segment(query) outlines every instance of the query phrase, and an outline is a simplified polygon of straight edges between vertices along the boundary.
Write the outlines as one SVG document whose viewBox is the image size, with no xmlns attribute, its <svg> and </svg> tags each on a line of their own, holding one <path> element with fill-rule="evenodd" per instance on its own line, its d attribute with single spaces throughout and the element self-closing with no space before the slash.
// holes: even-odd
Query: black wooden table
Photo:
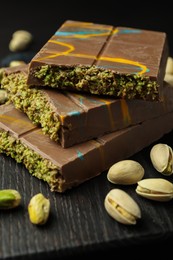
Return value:
<svg viewBox="0 0 173 260">
<path fill-rule="evenodd" d="M 136 185 L 124 186 L 120 186 L 109 183 L 106 176 L 107 172 L 104 172 L 99 176 L 63 194 L 54 193 L 50 192 L 47 184 L 31 176 L 25 168 L 21 164 L 17 164 L 14 160 L 3 155 L 0 155 L 0 188 L 13 188 L 18 190 L 22 196 L 22 201 L 20 206 L 16 209 L 5 211 L 0 210 L 0 259 L 29 259 L 34 257 L 37 259 L 49 258 L 54 259 L 59 259 L 84 256 L 88 257 L 100 253 L 105 254 L 117 252 L 121 252 L 121 255 L 133 253 L 136 247 L 156 248 L 158 252 L 164 248 L 173 238 L 173 201 L 163 202 L 150 201 L 137 195 L 135 191 Z M 104 199 L 109 190 L 116 187 L 119 187 L 127 191 L 138 203 L 141 208 L 142 216 L 141 220 L 134 226 L 126 226 L 117 222 L 110 217 L 105 210 L 104 205 Z M 27 208 L 28 203 L 31 197 L 39 191 L 51 200 L 51 210 L 49 219 L 46 225 L 42 226 L 36 226 L 30 223 Z M 149 153 L 153 144 L 152 144 L 130 158 L 140 161 L 145 170 L 145 177 L 163 177 L 153 167 L 150 160 Z M 157 141 L 173 146 L 173 131 Z M 173 176 L 168 176 L 167 179 L 173 182 Z M 143 256 L 146 252 L 144 249 Z"/>
</svg>

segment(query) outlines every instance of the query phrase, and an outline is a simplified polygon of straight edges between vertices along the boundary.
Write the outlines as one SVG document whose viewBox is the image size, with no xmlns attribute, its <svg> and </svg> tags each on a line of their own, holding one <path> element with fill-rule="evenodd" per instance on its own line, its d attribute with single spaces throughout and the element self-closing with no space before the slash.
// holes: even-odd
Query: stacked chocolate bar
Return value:
<svg viewBox="0 0 173 260">
<path fill-rule="evenodd" d="M 6 69 L 0 86 L 7 90 L 11 102 L 0 107 L 0 152 L 9 155 L 19 163 L 23 163 L 32 175 L 48 183 L 52 191 L 63 192 L 84 182 L 106 171 L 113 163 L 131 156 L 172 130 L 173 108 L 173 89 L 164 80 L 168 51 L 167 37 L 165 33 L 152 31 L 74 21 L 66 21 L 33 58 L 29 64 Z"/>
</svg>

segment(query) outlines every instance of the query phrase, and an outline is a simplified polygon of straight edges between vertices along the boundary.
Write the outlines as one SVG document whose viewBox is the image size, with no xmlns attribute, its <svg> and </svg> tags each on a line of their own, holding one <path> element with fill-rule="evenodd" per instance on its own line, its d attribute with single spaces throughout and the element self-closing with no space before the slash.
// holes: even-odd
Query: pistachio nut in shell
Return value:
<svg viewBox="0 0 173 260">
<path fill-rule="evenodd" d="M 141 211 L 138 205 L 132 197 L 126 192 L 120 189 L 113 189 L 109 191 L 105 198 L 104 203 L 105 208 L 108 214 L 114 219 L 122 224 L 133 225 L 137 223 L 137 219 L 140 219 L 141 217 Z"/>
<path fill-rule="evenodd" d="M 173 197 L 173 184 L 169 181 L 165 179 L 161 178 L 148 178 L 139 181 L 136 190 L 137 194 L 148 199 L 158 201 L 168 201 L 172 199 Z"/>
<path fill-rule="evenodd" d="M 144 174 L 144 169 L 141 164 L 136 161 L 132 160 L 122 160 L 112 165 L 109 169 L 107 175 L 107 179 L 112 183 L 117 184 L 121 184 L 128 185 L 137 183 L 137 182 L 143 178 Z"/>
<path fill-rule="evenodd" d="M 171 147 L 166 144 L 161 143 L 157 143 L 159 144 L 154 145 L 151 150 L 150 153 L 150 158 L 154 168 L 159 172 L 163 174 L 164 175 L 171 175 L 173 172 L 173 152 Z"/>
</svg>

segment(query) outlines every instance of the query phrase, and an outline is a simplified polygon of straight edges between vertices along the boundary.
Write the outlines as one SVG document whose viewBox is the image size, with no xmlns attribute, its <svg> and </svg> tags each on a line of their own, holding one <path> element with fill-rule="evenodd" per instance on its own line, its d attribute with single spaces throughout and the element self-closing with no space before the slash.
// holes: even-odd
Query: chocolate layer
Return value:
<svg viewBox="0 0 173 260">
<path fill-rule="evenodd" d="M 83 95 L 70 92 L 59 92 L 54 89 L 47 88 L 28 88 L 26 83 L 27 75 L 27 65 L 16 68 L 7 68 L 1 84 L 3 89 L 4 88 L 8 90 L 10 99 L 14 104 L 16 108 L 26 113 L 31 121 L 38 126 L 41 126 L 43 133 L 48 134 L 51 139 L 60 143 L 63 148 L 69 147 L 75 144 L 83 142 L 110 132 L 116 131 L 135 124 L 140 123 L 148 119 L 154 118 L 168 112 L 173 111 L 173 88 L 166 83 L 164 83 L 163 90 L 163 102 L 156 102 L 140 100 L 132 100 L 104 98 L 87 94 Z"/>
<path fill-rule="evenodd" d="M 82 92 L 88 92 L 93 94 L 113 96 L 119 98 L 153 100 L 162 100 L 162 85 L 165 73 L 166 63 L 168 56 L 168 49 L 167 36 L 165 32 L 161 32 L 124 27 L 116 27 L 108 25 L 66 20 L 62 25 L 33 58 L 30 63 L 28 79 L 27 83 L 31 86 L 46 86 L 66 90 L 70 90 Z"/>
<path fill-rule="evenodd" d="M 148 120 L 140 124 L 118 131 L 100 137 L 66 149 L 64 149 L 53 141 L 47 136 L 42 133 L 41 129 L 35 128 L 25 114 L 15 109 L 13 104 L 0 106 L 0 152 L 12 157 L 19 163 L 23 163 L 32 175 L 46 182 L 52 191 L 63 192 L 84 182 L 92 178 L 97 176 L 110 167 L 113 163 L 131 156 L 172 130 L 173 128 L 172 122 L 173 118 L 173 112 L 167 113 L 154 119 Z"/>
</svg>

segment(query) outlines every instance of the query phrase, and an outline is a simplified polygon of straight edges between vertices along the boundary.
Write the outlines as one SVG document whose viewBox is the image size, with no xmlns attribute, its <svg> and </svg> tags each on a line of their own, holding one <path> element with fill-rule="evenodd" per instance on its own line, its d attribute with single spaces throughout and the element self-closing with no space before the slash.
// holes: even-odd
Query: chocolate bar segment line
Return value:
<svg viewBox="0 0 173 260">
<path fill-rule="evenodd" d="M 165 73 L 166 63 L 168 56 L 168 45 L 166 33 L 125 27 L 117 27 L 105 25 L 67 20 L 47 42 L 33 58 L 30 63 L 27 83 L 31 86 L 41 86 L 45 85 L 51 87 L 61 89 L 93 93 L 91 94 L 108 95 L 120 98 L 134 99 L 135 98 L 147 100 L 162 100 L 162 85 Z"/>
<path fill-rule="evenodd" d="M 100 136 L 107 133 L 122 129 L 126 127 L 140 123 L 151 118 L 154 118 L 168 112 L 173 111 L 173 88 L 164 82 L 163 89 L 163 102 L 156 102 L 140 100 L 131 100 L 107 98 L 86 94 L 74 93 L 65 91 L 59 92 L 54 89 L 48 88 L 28 88 L 26 82 L 28 65 L 17 68 L 7 68 L 1 83 L 2 87 L 8 91 L 9 99 L 12 101 L 16 108 L 24 112 L 34 124 L 41 127 L 44 134 L 48 134 L 51 139 L 61 144 L 62 148 L 67 148 L 75 144 L 83 142 Z"/>
<path fill-rule="evenodd" d="M 34 127 L 25 114 L 15 109 L 13 105 L 10 105 L 4 105 L 0 107 L 0 153 L 4 153 L 13 158 L 19 163 L 23 163 L 31 174 L 37 178 L 46 182 L 52 191 L 59 192 L 64 192 L 83 183 L 88 180 L 97 176 L 108 169 L 113 163 L 133 155 L 161 137 L 173 129 L 172 123 L 173 117 L 173 112 L 167 113 L 154 119 L 148 120 L 140 124 L 102 136 L 102 137 L 85 142 L 66 149 L 64 149 L 42 133 L 41 129 Z M 25 123 L 18 124 L 19 121 Z M 12 116 L 9 118 L 9 113 Z"/>
</svg>

